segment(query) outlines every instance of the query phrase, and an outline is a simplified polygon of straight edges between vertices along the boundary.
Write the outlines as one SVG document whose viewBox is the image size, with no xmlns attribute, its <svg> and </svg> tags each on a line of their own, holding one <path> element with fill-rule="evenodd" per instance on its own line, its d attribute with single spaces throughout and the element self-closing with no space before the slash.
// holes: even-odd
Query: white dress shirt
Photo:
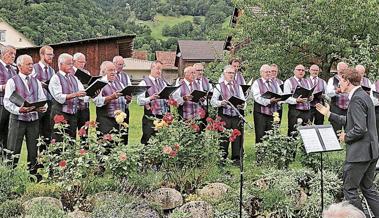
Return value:
<svg viewBox="0 0 379 218">
<path fill-rule="evenodd" d="M 20 109 L 21 108 L 9 100 L 10 97 L 16 89 L 16 87 L 13 79 L 9 79 L 5 87 L 4 102 L 4 107 L 11 113 L 16 115 L 20 115 L 21 114 L 19 111 Z M 37 79 L 38 88 L 38 92 L 37 101 L 45 101 L 46 99 L 41 83 Z M 23 82 L 29 91 L 29 89 L 26 79 L 26 75 L 19 73 L 20 76 Z M 46 108 L 48 107 L 46 103 L 44 106 Z"/>
<path fill-rule="evenodd" d="M 178 105 L 183 105 L 185 101 L 184 100 L 182 95 L 181 97 L 181 88 L 178 88 L 173 94 L 173 99 L 177 101 Z M 188 89 L 190 93 L 189 94 L 193 91 L 188 80 L 184 79 L 183 80 Z"/>
<path fill-rule="evenodd" d="M 258 82 L 258 80 L 255 80 L 253 83 L 251 90 L 251 93 L 253 97 L 254 101 L 261 105 L 266 106 L 270 104 L 270 99 L 268 99 L 261 97 L 261 94 Z M 276 88 L 278 91 L 277 95 L 278 94 L 282 95 L 283 93 L 281 89 L 277 83 L 274 84 L 276 84 Z M 265 79 L 262 78 L 264 85 L 266 85 L 267 89 L 269 90 L 269 89 L 266 84 L 267 84 Z"/>
<path fill-rule="evenodd" d="M 291 94 L 292 92 L 292 88 L 295 88 L 291 86 L 293 85 L 292 84 L 290 80 L 292 77 L 291 78 L 286 80 L 284 83 L 284 94 Z M 291 96 L 291 97 L 288 98 L 285 102 L 289 104 L 296 105 L 297 103 L 296 98 L 295 98 Z M 299 85 L 300 85 L 299 80 L 297 77 L 294 77 Z M 305 78 L 301 78 L 304 80 L 305 80 Z"/>
<path fill-rule="evenodd" d="M 143 93 L 137 96 L 137 104 L 141 106 L 143 106 L 150 103 L 150 99 L 149 97 L 145 97 L 146 93 L 146 92 Z M 146 86 L 146 82 L 143 80 L 137 85 L 142 86 Z M 150 80 L 154 83 L 155 83 L 156 78 L 153 77 L 149 75 L 150 76 L 148 76 Z M 165 88 L 167 86 L 165 82 L 164 85 Z"/>
</svg>

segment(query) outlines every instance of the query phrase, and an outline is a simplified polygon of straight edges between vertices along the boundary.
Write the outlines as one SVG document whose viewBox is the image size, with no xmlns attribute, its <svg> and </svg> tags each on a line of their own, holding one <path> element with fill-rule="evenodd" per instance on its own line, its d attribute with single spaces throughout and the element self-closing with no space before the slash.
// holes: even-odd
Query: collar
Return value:
<svg viewBox="0 0 379 218">
<path fill-rule="evenodd" d="M 316 78 L 317 80 L 318 76 L 314 77 L 310 76 L 310 80 L 311 78 L 312 80 Z"/>
<path fill-rule="evenodd" d="M 0 62 L 5 68 L 7 64 L 6 65 L 4 61 L 0 59 Z"/>
<path fill-rule="evenodd" d="M 300 79 L 305 79 L 303 78 L 297 78 L 295 75 L 294 77 L 298 83 Z"/>
<path fill-rule="evenodd" d="M 190 86 L 190 82 L 186 79 L 184 78 L 183 80 L 186 84 L 189 88 Z M 192 82 L 194 82 L 193 80 Z"/>
<path fill-rule="evenodd" d="M 229 82 L 228 82 L 225 80 L 223 81 L 225 85 L 228 85 L 230 82 L 233 86 L 234 84 L 234 80 L 232 80 Z"/>
<path fill-rule="evenodd" d="M 352 97 L 358 88 L 362 87 L 360 86 L 355 86 L 350 92 L 348 97 L 349 99 L 350 101 Z"/>
<path fill-rule="evenodd" d="M 150 75 L 148 76 L 149 78 L 150 79 L 154 82 L 157 78 L 154 77 Z"/>
<path fill-rule="evenodd" d="M 64 76 L 66 76 L 67 73 L 63 72 L 64 71 L 59 70 L 59 73 Z"/>
<path fill-rule="evenodd" d="M 22 80 L 26 80 L 27 75 L 26 75 L 22 73 L 18 73 L 18 74 L 21 78 Z M 28 77 L 31 78 L 31 74 L 29 74 Z"/>
<path fill-rule="evenodd" d="M 44 70 L 45 67 L 48 67 L 49 69 L 49 66 L 44 64 L 42 61 L 39 61 L 38 63 L 43 70 Z"/>
<path fill-rule="evenodd" d="M 75 72 L 76 72 L 78 68 L 77 68 L 73 66 L 74 73 Z"/>
<path fill-rule="evenodd" d="M 265 83 L 268 81 L 272 82 L 272 80 L 268 79 L 264 79 L 262 76 L 261 78 L 264 84 Z"/>
</svg>

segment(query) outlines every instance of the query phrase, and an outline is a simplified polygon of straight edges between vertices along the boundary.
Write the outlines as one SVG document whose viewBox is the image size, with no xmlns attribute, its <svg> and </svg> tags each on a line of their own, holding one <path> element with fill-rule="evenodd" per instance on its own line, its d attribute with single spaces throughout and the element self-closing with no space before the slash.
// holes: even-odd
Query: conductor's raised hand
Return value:
<svg viewBox="0 0 379 218">
<path fill-rule="evenodd" d="M 316 104 L 316 109 L 322 114 L 328 118 L 330 115 L 330 108 L 329 104 L 325 103 L 325 106 L 319 103 Z"/>
</svg>

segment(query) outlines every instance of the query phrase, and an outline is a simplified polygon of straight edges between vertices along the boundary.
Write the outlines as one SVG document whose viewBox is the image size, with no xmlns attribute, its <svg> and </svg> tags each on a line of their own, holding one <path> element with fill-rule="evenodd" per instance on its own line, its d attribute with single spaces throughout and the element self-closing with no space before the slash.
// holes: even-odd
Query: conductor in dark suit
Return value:
<svg viewBox="0 0 379 218">
<path fill-rule="evenodd" d="M 343 190 L 345 199 L 358 208 L 363 210 L 358 193 L 358 188 L 360 188 L 362 193 L 366 199 L 375 217 L 379 217 L 379 194 L 374 188 L 374 176 L 379 154 L 378 138 L 376 128 L 375 109 L 370 96 L 360 87 L 361 79 L 361 75 L 354 69 L 347 69 L 342 71 L 340 83 L 341 91 L 347 93 L 350 101 L 346 116 L 330 112 L 329 105 L 323 106 L 319 104 L 316 105 L 317 110 L 329 118 L 329 121 L 333 121 L 341 125 L 345 126 L 345 132 L 339 134 L 339 140 L 346 143 L 346 160 L 344 165 L 343 178 Z"/>
</svg>

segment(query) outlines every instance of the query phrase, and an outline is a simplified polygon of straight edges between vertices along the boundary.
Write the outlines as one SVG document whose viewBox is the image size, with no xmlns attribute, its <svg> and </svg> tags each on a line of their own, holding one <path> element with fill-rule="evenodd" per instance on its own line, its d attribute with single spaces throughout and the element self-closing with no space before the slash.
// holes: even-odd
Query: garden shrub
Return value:
<svg viewBox="0 0 379 218">
<path fill-rule="evenodd" d="M 36 197 L 51 197 L 59 199 L 61 195 L 62 191 L 62 188 L 59 186 L 55 184 L 39 183 L 30 183 L 26 188 L 25 194 L 22 197 L 23 201 L 26 201 Z"/>
<path fill-rule="evenodd" d="M 29 172 L 28 172 L 20 166 L 20 167 L 13 169 L 9 166 L 6 166 L 0 163 L 0 202 L 3 202 L 9 199 L 13 199 L 16 198 L 24 193 L 27 185 L 28 184 L 30 183 L 30 176 Z"/>
<path fill-rule="evenodd" d="M 32 206 L 29 210 L 25 212 L 26 217 L 41 218 L 66 218 L 68 217 L 63 210 L 48 204 L 44 204 L 40 202 L 33 205 Z"/>
<path fill-rule="evenodd" d="M 12 200 L 7 200 L 1 203 L 0 206 L 0 217 L 2 218 L 19 217 L 22 213 L 23 209 L 22 208 L 21 202 L 19 199 L 16 199 Z"/>
<path fill-rule="evenodd" d="M 120 186 L 120 184 L 119 180 L 117 180 L 110 176 L 106 176 L 100 177 L 95 177 L 95 178 L 89 182 L 85 190 L 84 191 L 86 195 L 92 195 L 100 192 L 107 191 L 115 191 L 119 190 Z"/>
</svg>

